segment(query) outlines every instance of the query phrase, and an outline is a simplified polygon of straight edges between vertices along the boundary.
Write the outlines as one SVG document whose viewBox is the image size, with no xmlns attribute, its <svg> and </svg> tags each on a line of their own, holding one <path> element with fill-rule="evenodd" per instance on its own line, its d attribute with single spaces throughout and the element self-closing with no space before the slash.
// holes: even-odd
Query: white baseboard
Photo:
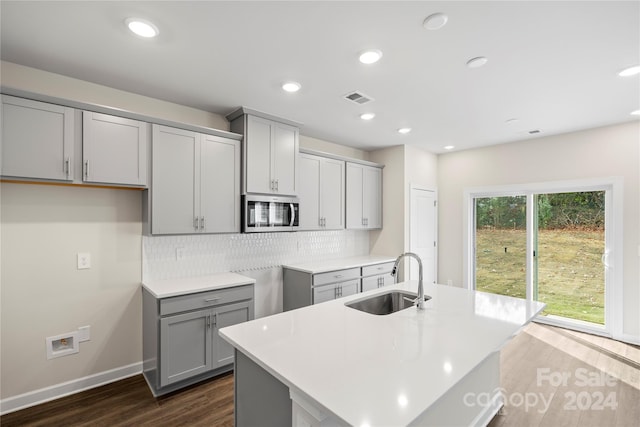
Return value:
<svg viewBox="0 0 640 427">
<path fill-rule="evenodd" d="M 133 364 L 121 367 L 51 386 L 30 392 L 0 400 L 0 415 L 12 412 L 46 402 L 83 391 L 133 376 L 142 373 L 142 362 L 138 362 Z"/>
</svg>

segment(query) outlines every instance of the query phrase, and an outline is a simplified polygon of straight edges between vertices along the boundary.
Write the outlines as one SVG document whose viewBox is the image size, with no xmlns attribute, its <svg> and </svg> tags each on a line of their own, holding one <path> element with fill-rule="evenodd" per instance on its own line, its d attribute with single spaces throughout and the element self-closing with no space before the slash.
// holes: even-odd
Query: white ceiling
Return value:
<svg viewBox="0 0 640 427">
<path fill-rule="evenodd" d="M 640 76 L 621 78 L 617 73 L 627 67 L 640 64 L 640 1 L 470 1 L 466 2 L 396 1 L 292 1 L 280 2 L 165 1 L 123 2 L 1 1 L 1 59 L 140 94 L 178 103 L 224 115 L 242 105 L 303 123 L 302 134 L 364 149 L 411 143 L 439 154 L 445 145 L 456 145 L 456 150 L 566 132 L 633 120 L 630 112 L 640 108 Z M 161 29 L 158 39 L 146 40 L 130 35 L 123 22 L 126 17 L 145 17 Z M 448 25 L 437 31 L 426 30 L 421 22 L 435 11 L 448 14 Z M 383 58 L 373 66 L 359 63 L 358 54 L 369 47 L 382 50 Z M 356 89 L 376 99 L 365 107 L 342 99 L 344 95 Z M 288 79 L 303 84 L 298 94 L 284 93 L 279 86 Z M 480 69 L 468 69 L 464 63 L 476 56 L 486 56 L 490 61 Z M 372 122 L 363 122 L 358 115 L 368 110 L 377 114 Z M 395 131 L 408 125 L 413 132 L 402 136 Z"/>
</svg>

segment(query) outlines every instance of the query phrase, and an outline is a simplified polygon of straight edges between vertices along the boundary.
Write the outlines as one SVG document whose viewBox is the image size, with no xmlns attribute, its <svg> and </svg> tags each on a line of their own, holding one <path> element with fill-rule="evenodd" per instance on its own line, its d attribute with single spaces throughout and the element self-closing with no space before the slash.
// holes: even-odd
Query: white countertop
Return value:
<svg viewBox="0 0 640 427">
<path fill-rule="evenodd" d="M 425 284 L 425 294 L 432 296 L 423 311 L 411 308 L 383 316 L 377 316 L 346 307 L 344 303 L 393 289 L 417 290 L 417 281 L 410 281 L 336 300 L 278 314 L 222 329 L 219 334 L 240 351 L 291 389 L 300 391 L 350 425 L 390 426 L 408 425 L 431 406 L 442 395 L 470 372 L 491 353 L 499 349 L 543 308 L 545 304 L 440 285 Z"/>
<path fill-rule="evenodd" d="M 288 265 L 283 265 L 282 267 L 307 273 L 314 274 L 322 273 L 331 271 L 335 271 L 389 262 L 394 262 L 396 258 L 392 257 L 375 255 L 369 255 L 365 256 L 359 256 L 335 259 Z"/>
<path fill-rule="evenodd" d="M 235 273 L 227 272 L 206 276 L 187 278 L 146 281 L 141 285 L 156 298 L 163 298 L 213 290 L 242 285 L 255 284 L 255 279 Z"/>
</svg>

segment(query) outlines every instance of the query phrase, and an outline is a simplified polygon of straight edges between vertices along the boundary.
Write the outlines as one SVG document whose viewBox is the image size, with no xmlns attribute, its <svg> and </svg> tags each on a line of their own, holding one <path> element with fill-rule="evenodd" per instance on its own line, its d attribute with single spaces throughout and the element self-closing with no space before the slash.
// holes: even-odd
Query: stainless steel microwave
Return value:
<svg viewBox="0 0 640 427">
<path fill-rule="evenodd" d="M 296 231 L 299 227 L 299 200 L 295 197 L 262 195 L 254 194 L 243 195 L 242 202 L 242 231 L 246 233 L 257 232 L 267 232 Z"/>
</svg>

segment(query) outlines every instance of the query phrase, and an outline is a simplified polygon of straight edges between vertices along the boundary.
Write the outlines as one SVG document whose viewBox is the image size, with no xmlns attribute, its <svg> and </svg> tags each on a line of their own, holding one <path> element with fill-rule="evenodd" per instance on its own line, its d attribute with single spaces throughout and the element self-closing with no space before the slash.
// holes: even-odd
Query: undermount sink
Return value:
<svg viewBox="0 0 640 427">
<path fill-rule="evenodd" d="M 345 304 L 348 307 L 368 313 L 376 315 L 386 315 L 414 306 L 414 301 L 418 296 L 414 293 L 403 291 L 391 291 L 384 293 L 375 295 L 370 297 Z M 431 299 L 431 297 L 425 295 L 425 301 Z"/>
</svg>

